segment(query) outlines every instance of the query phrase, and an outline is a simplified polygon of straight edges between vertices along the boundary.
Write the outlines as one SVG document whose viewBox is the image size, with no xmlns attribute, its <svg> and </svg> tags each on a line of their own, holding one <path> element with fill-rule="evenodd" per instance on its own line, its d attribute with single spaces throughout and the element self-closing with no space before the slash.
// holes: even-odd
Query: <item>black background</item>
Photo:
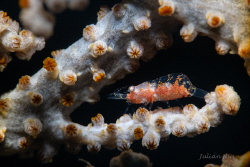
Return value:
<svg viewBox="0 0 250 167">
<path fill-rule="evenodd" d="M 214 48 L 214 41 L 206 37 L 198 37 L 191 43 L 184 43 L 179 35 L 179 30 L 173 34 L 174 38 L 174 43 L 172 47 L 165 51 L 160 51 L 151 62 L 141 62 L 140 67 L 136 73 L 127 75 L 124 79 L 104 88 L 101 92 L 101 100 L 94 105 L 85 103 L 70 115 L 73 121 L 84 125 L 90 124 L 90 119 L 98 113 L 103 115 L 107 123 L 115 122 L 123 113 L 127 105 L 125 101 L 111 100 L 106 100 L 106 95 L 113 92 L 117 88 L 125 86 L 134 85 L 172 73 L 185 73 L 196 87 L 209 91 L 213 91 L 216 85 L 227 84 L 234 87 L 235 91 L 240 95 L 242 102 L 239 112 L 236 116 L 226 116 L 222 124 L 215 128 L 211 128 L 207 133 L 199 135 L 193 138 L 184 137 L 180 138 L 171 135 L 167 142 L 161 142 L 159 147 L 155 150 L 151 151 L 141 146 L 141 140 L 134 142 L 131 147 L 134 151 L 143 153 L 149 157 L 155 167 L 179 167 L 194 166 L 201 167 L 209 163 L 215 163 L 220 164 L 221 160 L 219 158 L 198 160 L 201 154 L 206 155 L 222 155 L 225 153 L 231 153 L 236 155 L 240 155 L 250 150 L 250 130 L 250 108 L 249 104 L 250 90 L 250 79 L 246 72 L 243 65 L 244 61 L 237 55 L 229 55 L 221 56 L 217 54 Z M 50 56 L 50 52 L 54 50 L 66 48 L 77 40 L 82 37 L 82 29 L 87 25 L 96 23 L 97 18 L 96 14 L 99 10 L 100 5 L 107 5 L 111 7 L 121 1 L 115 0 L 91 0 L 90 6 L 85 10 L 80 12 L 67 10 L 60 14 L 56 15 L 56 19 L 55 33 L 46 43 L 46 48 L 34 55 L 30 61 L 26 61 L 18 60 L 12 53 L 13 59 L 3 73 L 0 73 L 0 94 L 15 88 L 19 78 L 24 75 L 32 75 L 42 67 L 42 62 L 46 57 Z M 0 167 L 13 166 L 84 166 L 83 162 L 78 162 L 78 158 L 83 158 L 89 161 L 96 167 L 103 167 L 109 166 L 109 162 L 112 157 L 119 155 L 119 150 L 109 150 L 102 148 L 100 152 L 96 154 L 91 154 L 87 150 L 85 145 L 77 155 L 68 154 L 62 146 L 59 152 L 54 158 L 52 163 L 48 164 L 41 164 L 35 158 L 31 159 L 19 159 L 16 155 L 5 157 L 0 157 Z M 18 15 L 20 11 L 17 0 L 0 0 L 0 10 L 6 11 L 12 19 L 19 21 Z M 193 98 L 190 100 L 196 105 L 200 107 L 205 104 L 201 99 Z"/>
</svg>

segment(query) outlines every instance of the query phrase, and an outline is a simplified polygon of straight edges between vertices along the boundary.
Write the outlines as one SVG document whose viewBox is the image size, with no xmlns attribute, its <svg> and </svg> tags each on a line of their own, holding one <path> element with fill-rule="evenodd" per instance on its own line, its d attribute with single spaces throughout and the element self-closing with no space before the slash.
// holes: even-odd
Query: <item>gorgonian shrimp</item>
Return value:
<svg viewBox="0 0 250 167">
<path fill-rule="evenodd" d="M 205 91 L 194 86 L 186 75 L 181 73 L 174 73 L 156 79 L 144 82 L 136 86 L 130 86 L 128 89 L 122 88 L 113 93 L 108 95 L 109 100 L 110 99 L 122 99 L 127 100 L 128 103 L 133 104 L 147 104 L 159 101 L 163 101 L 166 102 L 170 100 L 174 100 L 179 99 L 185 97 L 195 96 L 200 98 L 204 98 L 204 97 L 208 92 Z"/>
</svg>

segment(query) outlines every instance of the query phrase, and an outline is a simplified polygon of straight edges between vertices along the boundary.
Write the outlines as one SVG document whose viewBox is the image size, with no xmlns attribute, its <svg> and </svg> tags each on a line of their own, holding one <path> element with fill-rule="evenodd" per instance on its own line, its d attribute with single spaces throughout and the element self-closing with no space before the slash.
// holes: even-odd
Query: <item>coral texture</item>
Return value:
<svg viewBox="0 0 250 167">
<path fill-rule="evenodd" d="M 5 108 L 2 112 L 1 120 L 2 124 L 1 134 L 4 136 L 1 145 L 1 150 L 7 151 L 2 154 L 10 154 L 18 152 L 26 154 L 26 155 L 35 149 L 39 149 L 38 156 L 42 161 L 50 161 L 52 156 L 56 154 L 58 145 L 63 144 L 67 145 L 68 149 L 76 153 L 79 149 L 79 144 L 88 144 L 88 149 L 93 152 L 98 151 L 100 146 L 96 140 L 100 140 L 98 135 L 92 140 L 89 139 L 87 134 L 82 142 L 81 134 L 88 133 L 87 128 L 94 129 L 93 133 L 105 135 L 105 131 L 98 131 L 104 127 L 103 117 L 100 115 L 92 119 L 94 126 L 85 127 L 71 122 L 69 114 L 83 102 L 95 102 L 99 99 L 98 94 L 99 90 L 105 85 L 112 83 L 119 79 L 123 78 L 125 74 L 134 72 L 138 67 L 139 63 L 139 59 L 148 60 L 152 58 L 157 50 L 167 48 L 172 44 L 171 34 L 178 26 L 184 24 L 181 33 L 185 41 L 189 42 L 193 40 L 199 32 L 216 40 L 216 45 L 223 55 L 230 48 L 234 54 L 239 52 L 242 42 L 248 39 L 248 29 L 247 18 L 234 22 L 230 22 L 232 15 L 223 15 L 223 9 L 234 8 L 236 14 L 243 17 L 249 13 L 243 1 L 221 1 L 218 6 L 217 1 L 203 1 L 207 3 L 201 3 L 201 1 L 191 1 L 187 4 L 182 1 L 140 1 L 125 1 L 109 9 L 103 6 L 98 15 L 99 21 L 94 25 L 87 26 L 83 31 L 83 37 L 69 48 L 59 51 L 53 53 L 54 58 L 46 58 L 43 63 L 43 68 L 33 76 L 26 76 L 21 78 L 16 88 L 11 92 L 4 94 L 1 98 Z M 216 107 L 220 116 L 222 110 L 231 114 L 238 109 L 238 105 L 232 105 L 232 103 L 224 103 L 228 105 L 221 105 L 220 103 L 228 102 L 227 98 L 216 98 L 206 99 L 207 103 L 212 102 L 212 107 Z M 120 119 L 122 123 L 128 119 L 133 125 L 133 120 L 129 116 L 125 116 Z M 151 114 L 153 118 L 161 115 L 161 110 Z M 199 132 L 192 124 L 188 132 Z M 159 145 L 153 141 L 148 143 L 154 148 Z M 247 34 L 243 35 L 237 31 L 239 27 Z M 205 114 L 210 110 L 206 108 L 201 109 Z M 244 55 L 240 52 L 238 53 L 243 57 L 249 53 L 244 51 Z M 234 39 L 235 34 L 239 39 L 236 43 Z M 159 130 L 153 129 L 157 132 L 153 134 L 158 136 Z M 111 148 L 116 146 L 116 142 L 110 145 Z M 156 122 L 165 122 L 165 119 Z M 93 146 L 93 141 L 98 144 Z M 215 14 L 210 10 L 216 10 Z M 211 96 L 216 93 L 210 93 Z M 179 108 L 177 113 L 181 112 Z M 152 119 L 154 124 L 156 120 Z M 234 96 L 238 100 L 238 96 Z M 125 140 L 125 143 L 130 143 Z M 221 90 L 218 92 L 225 92 Z M 149 128 L 156 128 L 153 126 Z"/>
<path fill-rule="evenodd" d="M 25 30 L 20 31 L 19 23 L 13 20 L 8 16 L 6 12 L 2 11 L 0 11 L 0 39 L 1 43 L 0 48 L 0 72 L 2 72 L 7 65 L 12 59 L 10 55 L 10 52 L 15 52 L 17 57 L 24 60 L 29 60 L 34 53 L 38 50 L 42 50 L 43 49 L 45 45 L 44 38 L 42 37 L 38 37 L 34 36 L 32 32 Z"/>
</svg>

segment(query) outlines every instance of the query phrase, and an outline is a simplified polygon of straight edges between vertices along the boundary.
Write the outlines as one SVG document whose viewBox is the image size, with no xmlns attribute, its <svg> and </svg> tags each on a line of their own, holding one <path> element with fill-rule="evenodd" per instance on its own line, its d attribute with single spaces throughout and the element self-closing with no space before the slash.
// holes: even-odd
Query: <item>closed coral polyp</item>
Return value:
<svg viewBox="0 0 250 167">
<path fill-rule="evenodd" d="M 160 118 L 156 119 L 155 123 L 156 127 L 161 127 L 165 126 L 166 123 L 165 122 L 163 119 L 164 118 Z"/>
<path fill-rule="evenodd" d="M 196 37 L 198 33 L 197 32 L 195 29 L 195 28 L 194 24 L 187 24 L 189 25 L 185 25 L 181 28 L 180 33 L 180 34 L 185 42 L 192 42 Z"/>
<path fill-rule="evenodd" d="M 114 124 L 109 124 L 106 129 L 109 134 L 111 134 L 115 135 L 116 134 L 118 129 L 116 125 Z"/>
<path fill-rule="evenodd" d="M 224 113 L 231 115 L 235 115 L 238 111 L 240 106 L 240 100 L 241 100 L 239 96 L 233 89 L 233 88 L 227 85 L 220 85 L 216 87 L 215 91 L 218 101 L 218 102 L 221 106 Z"/>
<path fill-rule="evenodd" d="M 217 86 L 216 91 L 219 93 L 217 94 L 223 95 L 224 91 L 225 93 L 226 88 L 222 86 Z"/>
<path fill-rule="evenodd" d="M 245 3 L 248 9 L 249 8 L 250 10 L 250 0 L 245 0 Z"/>
<path fill-rule="evenodd" d="M 109 7 L 105 6 L 101 6 L 99 12 L 97 13 L 98 19 L 98 21 L 102 19 L 110 10 Z"/>
<path fill-rule="evenodd" d="M 72 124 L 69 124 L 65 127 L 65 131 L 68 136 L 76 136 L 79 132 L 78 131 L 78 127 L 77 129 L 76 125 Z"/>
<path fill-rule="evenodd" d="M 83 30 L 83 37 L 87 40 L 96 40 L 97 32 L 97 27 L 94 25 L 93 24 L 86 26 Z"/>
<path fill-rule="evenodd" d="M 40 135 L 40 133 L 42 130 L 42 125 L 41 121 L 35 118 L 27 118 L 24 122 L 24 131 L 28 134 L 32 136 L 34 138 L 36 138 L 39 133 Z"/>
<path fill-rule="evenodd" d="M 91 52 L 93 57 L 97 58 L 97 56 L 103 55 L 107 52 L 108 48 L 106 42 L 102 41 L 96 41 L 96 42 L 90 45 Z"/>
<path fill-rule="evenodd" d="M 197 124 L 197 132 L 198 134 L 207 132 L 208 131 L 210 126 L 208 122 L 209 121 L 203 121 Z"/>
<path fill-rule="evenodd" d="M 159 143 L 153 138 L 151 138 L 147 139 L 147 141 L 145 143 L 146 148 L 147 146 L 147 149 L 153 150 L 157 148 Z"/>
<path fill-rule="evenodd" d="M 43 68 L 47 70 L 47 71 L 51 71 L 50 72 L 55 70 L 57 66 L 57 63 L 55 59 L 48 57 L 43 61 Z"/>
<path fill-rule="evenodd" d="M 3 142 L 5 137 L 5 134 L 4 133 L 0 131 L 0 142 Z"/>
<path fill-rule="evenodd" d="M 229 50 L 230 49 L 228 45 L 224 44 L 216 43 L 216 44 L 215 48 L 218 54 L 223 55 L 227 54 Z"/>
<path fill-rule="evenodd" d="M 95 127 L 96 126 L 102 126 L 104 123 L 104 119 L 102 115 L 101 114 L 97 114 L 97 116 L 96 117 L 92 117 L 91 119 Z"/>
<path fill-rule="evenodd" d="M 178 137 L 182 137 L 186 135 L 186 129 L 183 123 L 179 122 L 175 122 L 177 123 L 174 123 L 172 130 L 172 134 Z"/>
<path fill-rule="evenodd" d="M 172 39 L 170 37 L 166 37 L 164 38 L 159 38 L 156 40 L 156 44 L 155 44 L 157 49 L 159 49 L 157 50 L 165 49 L 169 48 L 172 44 Z"/>
<path fill-rule="evenodd" d="M 144 133 L 142 128 L 140 127 L 138 127 L 134 129 L 134 136 L 136 139 L 137 140 L 141 139 L 143 137 Z"/>
<path fill-rule="evenodd" d="M 126 141 L 122 141 L 122 143 L 117 143 L 117 149 L 120 151 L 128 150 L 130 146 L 130 144 Z"/>
<path fill-rule="evenodd" d="M 98 82 L 105 78 L 106 74 L 105 76 L 105 72 L 97 72 L 93 74 L 93 80 L 96 82 Z"/>
<path fill-rule="evenodd" d="M 28 147 L 29 145 L 28 139 L 26 137 L 22 137 L 17 140 L 17 144 L 20 148 L 24 149 Z"/>
<path fill-rule="evenodd" d="M 0 11 L 0 14 L 1 22 L 6 23 L 7 23 L 11 20 L 9 16 L 8 17 L 7 12 Z"/>
<path fill-rule="evenodd" d="M 66 94 L 65 97 L 64 95 L 61 101 L 61 102 L 64 106 L 68 107 L 72 105 L 73 105 L 74 99 L 73 95 L 71 94 Z"/>
<path fill-rule="evenodd" d="M 147 109 L 143 108 L 139 107 L 141 108 L 138 108 L 136 111 L 136 116 L 138 120 L 142 122 L 146 120 L 147 118 L 148 113 L 149 113 Z"/>
<path fill-rule="evenodd" d="M 61 76 L 60 74 L 60 80 L 65 84 L 70 86 L 75 85 L 75 84 L 77 80 L 77 76 L 73 71 L 69 70 L 65 71 Z"/>
<path fill-rule="evenodd" d="M 162 4 L 158 9 L 159 14 L 162 16 L 169 16 L 173 14 L 175 10 L 175 7 L 173 2 L 171 1 L 163 1 L 159 3 Z"/>
<path fill-rule="evenodd" d="M 0 131 L 0 142 L 3 142 L 5 138 L 5 136 L 6 128 L 4 127 L 5 128 L 1 128 Z"/>
<path fill-rule="evenodd" d="M 127 49 L 127 53 L 130 58 L 133 58 L 138 59 L 142 56 L 144 49 L 142 45 L 133 41 L 132 41 Z"/>
<path fill-rule="evenodd" d="M 42 104 L 43 102 L 43 96 L 39 93 L 34 92 L 30 92 L 28 95 L 30 96 L 30 103 L 34 106 L 38 106 Z"/>
<path fill-rule="evenodd" d="M 120 18 L 124 16 L 126 12 L 126 9 L 123 4 L 116 4 L 116 6 L 115 4 L 113 8 L 112 8 L 114 15 L 118 18 Z"/>
<path fill-rule="evenodd" d="M 101 147 L 99 146 L 101 145 L 97 144 L 95 145 L 87 145 L 87 148 L 90 153 L 95 153 L 99 152 Z"/>
<path fill-rule="evenodd" d="M 19 49 L 21 44 L 21 40 L 20 36 L 19 36 L 16 34 L 11 32 L 6 35 L 2 37 L 2 45 L 9 50 L 13 52 L 17 49 Z"/>
<path fill-rule="evenodd" d="M 31 83 L 30 82 L 30 76 L 26 75 L 24 76 L 22 76 L 19 80 L 19 88 L 22 89 L 28 89 Z"/>
<path fill-rule="evenodd" d="M 245 59 L 249 59 L 250 57 L 250 41 L 247 40 L 247 41 L 242 42 L 239 47 L 238 52 L 238 53 L 241 57 Z"/>
<path fill-rule="evenodd" d="M 9 99 L 0 99 L 0 112 L 7 111 L 10 109 Z"/>
<path fill-rule="evenodd" d="M 1 65 L 5 67 L 7 66 L 7 59 L 5 57 L 1 57 L 0 60 L 0 67 Z"/>
<path fill-rule="evenodd" d="M 239 106 L 232 103 L 233 102 L 228 102 L 228 114 L 231 115 L 236 115 L 239 109 Z"/>
<path fill-rule="evenodd" d="M 142 30 L 146 30 L 150 28 L 151 26 L 151 20 L 147 17 L 143 16 L 143 17 L 136 19 L 134 23 L 134 26 L 137 31 Z"/>
<path fill-rule="evenodd" d="M 27 37 L 25 38 L 29 37 L 32 37 L 33 36 L 32 32 L 31 32 L 27 30 L 23 30 L 19 32 L 19 35 L 23 37 Z"/>
<path fill-rule="evenodd" d="M 61 53 L 62 49 L 58 50 L 56 50 L 51 52 L 51 55 L 54 57 L 56 57 Z"/>
<path fill-rule="evenodd" d="M 225 22 L 225 18 L 224 17 L 221 13 L 212 11 L 208 11 L 206 15 L 207 22 L 210 27 L 215 28 L 220 26 Z"/>
</svg>

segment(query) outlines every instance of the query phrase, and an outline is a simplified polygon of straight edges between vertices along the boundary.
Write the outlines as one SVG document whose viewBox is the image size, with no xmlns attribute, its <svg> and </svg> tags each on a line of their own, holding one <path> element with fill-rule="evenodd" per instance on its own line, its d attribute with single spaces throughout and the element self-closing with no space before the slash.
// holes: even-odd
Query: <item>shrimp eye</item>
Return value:
<svg viewBox="0 0 250 167">
<path fill-rule="evenodd" d="M 129 88 L 129 92 L 133 92 L 135 89 L 135 87 L 134 86 L 130 86 Z"/>
</svg>

